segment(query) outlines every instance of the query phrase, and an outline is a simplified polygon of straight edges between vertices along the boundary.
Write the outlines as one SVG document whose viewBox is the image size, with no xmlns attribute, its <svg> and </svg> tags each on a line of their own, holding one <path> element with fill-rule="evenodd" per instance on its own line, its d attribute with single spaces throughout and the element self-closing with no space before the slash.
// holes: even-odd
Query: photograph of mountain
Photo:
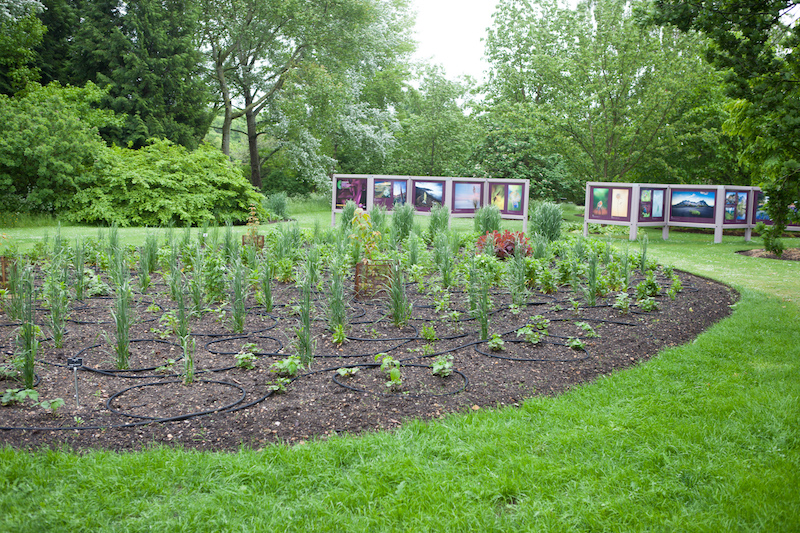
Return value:
<svg viewBox="0 0 800 533">
<path fill-rule="evenodd" d="M 696 219 L 708 219 L 713 221 L 716 192 L 709 190 L 673 190 L 671 196 L 671 218 Z"/>
</svg>

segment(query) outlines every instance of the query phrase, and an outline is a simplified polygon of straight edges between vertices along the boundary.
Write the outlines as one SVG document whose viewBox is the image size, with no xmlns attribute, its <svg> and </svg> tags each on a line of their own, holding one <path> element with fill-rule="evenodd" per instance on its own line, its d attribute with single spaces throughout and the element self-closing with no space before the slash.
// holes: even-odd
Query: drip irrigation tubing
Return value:
<svg viewBox="0 0 800 533">
<path fill-rule="evenodd" d="M 338 385 L 346 389 L 362 393 L 376 394 L 383 396 L 423 397 L 439 397 L 455 395 L 465 390 L 468 385 L 469 381 L 466 375 L 456 369 L 452 369 L 452 374 L 457 374 L 465 381 L 459 389 L 445 393 L 439 394 L 404 391 L 391 393 L 377 392 L 359 388 L 342 383 L 334 372 L 331 379 Z M 410 364 L 401 364 L 399 368 L 406 368 L 410 367 L 431 369 L 432 367 L 426 365 Z M 348 368 L 367 368 L 380 367 L 380 364 L 375 364 L 369 363 L 361 365 L 352 365 Z"/>
</svg>

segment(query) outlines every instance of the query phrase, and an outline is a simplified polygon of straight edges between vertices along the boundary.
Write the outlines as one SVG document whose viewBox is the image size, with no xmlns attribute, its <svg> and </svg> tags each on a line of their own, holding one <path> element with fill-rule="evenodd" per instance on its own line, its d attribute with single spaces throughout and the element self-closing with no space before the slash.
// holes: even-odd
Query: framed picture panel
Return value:
<svg viewBox="0 0 800 533">
<path fill-rule="evenodd" d="M 715 220 L 716 190 L 708 189 L 672 189 L 670 197 L 670 221 L 704 224 L 714 224 Z"/>
<path fill-rule="evenodd" d="M 395 206 L 404 205 L 407 201 L 407 180 L 375 179 L 373 191 L 373 205 L 381 205 L 390 210 Z"/>
<path fill-rule="evenodd" d="M 748 191 L 733 191 L 727 190 L 725 193 L 724 216 L 724 223 L 729 224 L 743 224 L 747 222 L 747 217 Z"/>
<path fill-rule="evenodd" d="M 431 180 L 414 180 L 412 184 L 413 204 L 416 210 L 421 211 L 430 211 L 433 205 L 444 205 L 445 199 L 445 181 Z"/>
<path fill-rule="evenodd" d="M 483 200 L 484 182 L 459 182 L 453 181 L 453 188 L 451 212 L 456 213 L 474 213 L 483 206 Z"/>
<path fill-rule="evenodd" d="M 639 202 L 639 222 L 659 222 L 664 220 L 664 197 L 665 189 L 647 188 L 641 188 Z"/>
<path fill-rule="evenodd" d="M 359 208 L 366 208 L 367 204 L 367 186 L 368 182 L 367 178 L 338 178 L 336 182 L 335 199 L 336 209 L 342 209 L 346 203 L 351 200 L 355 202 Z"/>
<path fill-rule="evenodd" d="M 592 187 L 591 194 L 591 218 L 599 219 L 618 220 L 630 220 L 631 191 L 631 187 Z"/>
</svg>

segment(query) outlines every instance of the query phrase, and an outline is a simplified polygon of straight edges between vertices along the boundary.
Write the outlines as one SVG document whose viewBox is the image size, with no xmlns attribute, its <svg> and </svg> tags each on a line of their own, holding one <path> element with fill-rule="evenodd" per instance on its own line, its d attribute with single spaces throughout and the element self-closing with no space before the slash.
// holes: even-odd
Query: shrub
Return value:
<svg viewBox="0 0 800 533">
<path fill-rule="evenodd" d="M 537 233 L 541 235 L 551 242 L 558 240 L 560 238 L 563 215 L 561 206 L 553 202 L 547 201 L 542 201 L 536 205 L 531 216 L 532 232 Z"/>
<path fill-rule="evenodd" d="M 276 192 L 265 197 L 262 204 L 269 220 L 288 220 L 288 197 L 286 192 Z"/>
<path fill-rule="evenodd" d="M 478 251 L 482 253 L 488 247 L 492 247 L 497 258 L 502 259 L 514 256 L 519 246 L 524 256 L 531 256 L 532 250 L 528 240 L 522 232 L 513 232 L 506 230 L 503 232 L 495 231 L 487 234 L 479 238 L 476 245 Z"/>
<path fill-rule="evenodd" d="M 192 152 L 167 140 L 160 140 L 147 147 L 135 151 L 116 147 L 109 148 L 103 161 L 95 165 L 98 170 L 96 178 L 82 187 L 73 197 L 67 219 L 77 222 L 116 224 L 120 226 L 134 226 L 199 225 L 210 220 L 244 222 L 250 216 L 250 204 L 261 206 L 262 197 L 239 171 L 232 166 L 226 156 L 210 145 L 204 144 Z"/>
<path fill-rule="evenodd" d="M 410 204 L 403 204 L 393 208 L 392 221 L 392 225 L 394 229 L 394 233 L 398 241 L 405 240 L 409 235 L 412 229 L 414 220 L 414 207 Z"/>
</svg>

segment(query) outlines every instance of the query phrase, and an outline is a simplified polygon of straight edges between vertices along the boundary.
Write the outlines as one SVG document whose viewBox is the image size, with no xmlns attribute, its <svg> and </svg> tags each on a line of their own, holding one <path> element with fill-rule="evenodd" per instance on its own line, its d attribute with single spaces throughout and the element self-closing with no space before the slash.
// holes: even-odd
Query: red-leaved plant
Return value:
<svg viewBox="0 0 800 533">
<path fill-rule="evenodd" d="M 486 246 L 493 246 L 495 256 L 501 259 L 514 256 L 517 246 L 521 248 L 522 253 L 526 256 L 531 255 L 532 249 L 527 238 L 523 232 L 512 232 L 506 229 L 504 232 L 494 231 L 490 233 L 488 232 L 477 240 L 477 250 L 482 253 Z"/>
</svg>

